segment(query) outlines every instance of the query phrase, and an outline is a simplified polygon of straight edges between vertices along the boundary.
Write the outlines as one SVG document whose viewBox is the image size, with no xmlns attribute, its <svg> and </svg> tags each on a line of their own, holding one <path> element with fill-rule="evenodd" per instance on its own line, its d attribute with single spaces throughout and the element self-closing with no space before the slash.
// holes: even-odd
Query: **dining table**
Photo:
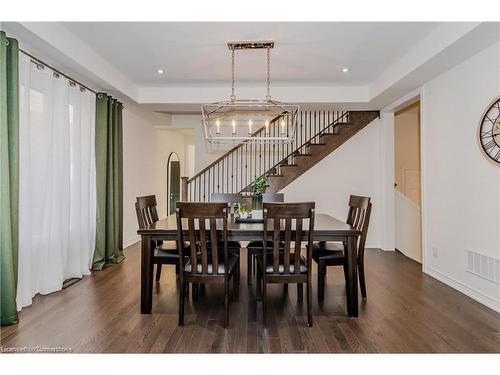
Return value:
<svg viewBox="0 0 500 375">
<path fill-rule="evenodd" d="M 342 221 L 327 214 L 315 214 L 313 241 L 324 241 L 343 242 L 345 246 L 347 265 L 346 300 L 348 317 L 358 317 L 357 244 L 361 231 Z M 141 238 L 141 314 L 148 314 L 152 313 L 153 279 L 153 254 L 155 241 L 177 241 L 177 224 L 176 215 L 172 214 L 137 231 Z M 262 241 L 264 224 L 260 222 L 252 223 L 241 223 L 235 220 L 234 214 L 228 216 L 228 241 Z M 303 241 L 306 242 L 308 237 L 308 231 L 303 229 Z M 268 223 L 270 230 L 268 239 L 272 241 L 272 223 Z M 222 228 L 222 222 L 218 222 L 216 226 Z M 292 237 L 294 235 L 292 226 Z"/>
</svg>

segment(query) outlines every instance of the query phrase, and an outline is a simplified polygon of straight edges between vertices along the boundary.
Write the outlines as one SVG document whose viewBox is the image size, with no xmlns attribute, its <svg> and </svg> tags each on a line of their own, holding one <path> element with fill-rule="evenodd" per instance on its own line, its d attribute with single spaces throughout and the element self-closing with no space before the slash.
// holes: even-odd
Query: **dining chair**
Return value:
<svg viewBox="0 0 500 375">
<path fill-rule="evenodd" d="M 361 231 L 361 235 L 358 241 L 357 258 L 360 288 L 363 299 L 367 299 L 364 265 L 364 255 L 365 245 L 371 213 L 372 204 L 369 197 L 351 195 L 349 201 L 349 209 L 346 223 Z M 318 300 L 323 302 L 324 298 L 325 283 L 327 267 L 332 266 L 343 266 L 346 283 L 348 282 L 347 271 L 347 259 L 345 247 L 346 243 L 342 244 L 331 242 L 321 242 L 313 244 L 312 258 L 318 265 Z"/>
<path fill-rule="evenodd" d="M 254 271 L 255 257 L 257 254 L 261 254 L 263 250 L 263 246 L 262 241 L 250 241 L 247 245 L 247 282 L 249 286 L 252 285 L 252 279 Z M 284 193 L 262 193 L 263 203 L 273 203 L 284 202 Z M 273 242 L 269 240 L 267 246 L 271 249 L 273 246 Z"/>
<path fill-rule="evenodd" d="M 298 296 L 301 300 L 302 285 L 306 283 L 307 303 L 307 314 L 308 326 L 312 327 L 313 323 L 311 310 L 312 306 L 311 274 L 312 256 L 312 236 L 314 229 L 314 222 L 315 202 L 308 203 L 264 203 L 263 252 L 256 256 L 257 262 L 257 290 L 261 289 L 262 300 L 263 324 L 266 325 L 266 296 L 268 283 L 278 283 L 282 284 L 297 283 Z M 301 253 L 302 237 L 304 233 L 304 226 L 306 226 L 308 235 L 306 251 L 306 258 Z M 268 250 L 268 235 L 270 231 L 273 239 L 273 248 Z M 280 240 L 283 240 L 283 250 L 280 246 Z M 293 242 L 293 252 L 290 250 Z"/>
<path fill-rule="evenodd" d="M 229 208 L 228 214 L 234 214 L 237 206 L 243 202 L 241 194 L 237 193 L 211 193 L 211 203 L 226 203 Z M 230 251 L 234 253 L 239 254 L 241 248 L 241 244 L 237 241 L 229 241 L 228 244 Z"/>
<path fill-rule="evenodd" d="M 155 279 L 158 283 L 161 276 L 162 264 L 175 265 L 177 275 L 179 272 L 179 253 L 176 241 L 154 241 L 152 248 L 154 249 L 153 262 L 156 266 L 156 275 Z M 144 228 L 151 224 L 155 223 L 159 220 L 157 210 L 157 203 L 155 195 L 146 196 L 138 197 L 137 196 L 135 206 L 139 228 Z M 183 247 L 186 255 L 186 243 Z"/>
<path fill-rule="evenodd" d="M 227 203 L 230 208 L 229 214 L 234 214 L 236 209 L 238 205 L 242 203 L 243 200 L 241 194 L 237 193 L 212 193 L 211 195 L 211 199 L 210 201 L 214 203 Z"/>
<path fill-rule="evenodd" d="M 190 259 L 184 263 L 184 258 L 180 256 L 180 288 L 179 311 L 179 325 L 184 325 L 184 309 L 185 299 L 190 283 L 197 285 L 211 283 L 224 284 L 224 328 L 229 324 L 229 281 L 233 278 L 233 293 L 236 300 L 238 298 L 239 286 L 239 256 L 229 251 L 228 242 L 228 208 L 226 203 L 199 203 L 177 202 L 177 232 L 179 244 L 184 242 L 184 234 L 186 229 L 190 246 Z M 222 222 L 222 229 L 217 230 L 217 221 Z M 209 240 L 212 246 L 206 245 Z"/>
</svg>

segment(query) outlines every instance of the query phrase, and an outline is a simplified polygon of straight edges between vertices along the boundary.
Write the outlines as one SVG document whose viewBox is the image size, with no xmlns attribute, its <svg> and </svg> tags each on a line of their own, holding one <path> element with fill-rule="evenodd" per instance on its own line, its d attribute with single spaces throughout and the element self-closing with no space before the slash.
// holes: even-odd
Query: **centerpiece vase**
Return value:
<svg viewBox="0 0 500 375">
<path fill-rule="evenodd" d="M 252 219 L 263 219 L 263 199 L 262 194 L 254 194 L 252 197 Z"/>
</svg>

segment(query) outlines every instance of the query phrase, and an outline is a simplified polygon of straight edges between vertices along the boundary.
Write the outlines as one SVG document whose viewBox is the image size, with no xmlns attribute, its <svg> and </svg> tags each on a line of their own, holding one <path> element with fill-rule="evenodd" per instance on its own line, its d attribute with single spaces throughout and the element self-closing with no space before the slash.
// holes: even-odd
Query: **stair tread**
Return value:
<svg viewBox="0 0 500 375">
<path fill-rule="evenodd" d="M 353 137 L 359 130 L 367 125 L 381 114 L 377 111 L 350 111 L 348 115 L 341 118 L 333 125 L 329 125 L 318 133 L 314 134 L 309 134 L 309 139 L 303 143 L 303 145 L 293 151 L 291 155 L 283 156 L 281 162 L 284 164 L 279 164 L 275 167 L 268 170 L 267 172 L 263 171 L 272 182 L 271 186 L 275 189 L 281 188 L 285 186 L 302 174 L 308 169 L 349 139 Z M 241 190 L 247 192 L 251 190 L 251 186 L 247 186 Z M 229 157 L 233 150 L 231 150 L 221 158 Z M 307 157 L 307 159 L 294 159 L 294 157 Z M 296 167 L 298 168 L 283 169 L 281 167 Z M 220 163 L 221 157 L 213 165 Z M 312 146 L 326 146 L 324 147 L 312 148 Z M 354 126 L 354 130 L 349 128 Z M 233 175 L 227 175 L 228 178 Z"/>
</svg>

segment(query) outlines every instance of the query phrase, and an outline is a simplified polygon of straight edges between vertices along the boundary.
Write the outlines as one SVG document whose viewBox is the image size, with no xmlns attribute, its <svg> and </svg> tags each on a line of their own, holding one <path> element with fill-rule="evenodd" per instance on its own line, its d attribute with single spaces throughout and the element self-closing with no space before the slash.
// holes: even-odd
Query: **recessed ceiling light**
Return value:
<svg viewBox="0 0 500 375">
<path fill-rule="evenodd" d="M 350 72 L 349 71 L 350 69 L 346 67 L 344 69 L 343 67 L 341 71 L 344 73 Z"/>
<path fill-rule="evenodd" d="M 162 69 L 158 69 L 157 72 L 159 74 L 164 74 L 164 70 Z"/>
</svg>

